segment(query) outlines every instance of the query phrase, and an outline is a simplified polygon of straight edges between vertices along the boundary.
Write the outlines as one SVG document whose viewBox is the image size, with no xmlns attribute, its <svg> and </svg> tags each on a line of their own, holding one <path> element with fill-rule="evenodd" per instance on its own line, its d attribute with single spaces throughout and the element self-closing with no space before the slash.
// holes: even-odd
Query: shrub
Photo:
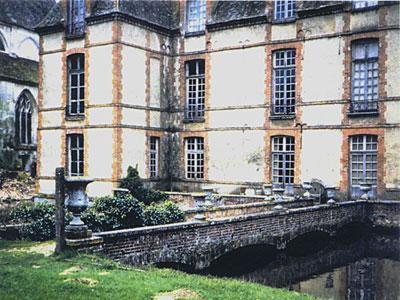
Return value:
<svg viewBox="0 0 400 300">
<path fill-rule="evenodd" d="M 145 225 L 149 226 L 152 225 L 159 225 L 173 223 L 180 222 L 184 220 L 184 215 L 177 205 L 171 201 L 167 201 L 161 204 L 152 204 L 146 207 L 145 206 L 143 220 Z"/>
<path fill-rule="evenodd" d="M 121 188 L 125 188 L 129 190 L 130 194 L 135 198 L 147 205 L 156 202 L 162 202 L 168 199 L 168 195 L 162 192 L 157 191 L 150 189 L 144 188 L 142 180 L 140 177 L 137 169 L 129 166 L 127 172 L 127 176 L 121 180 L 120 185 Z"/>
<path fill-rule="evenodd" d="M 38 241 L 47 240 L 53 238 L 55 235 L 55 209 L 54 205 L 46 203 L 42 203 L 22 202 L 11 211 L 10 219 L 15 223 L 21 223 L 25 225 L 19 229 L 19 233 L 22 238 Z"/>
<path fill-rule="evenodd" d="M 95 209 L 94 207 L 91 207 L 87 209 L 81 214 L 81 220 L 94 232 L 99 232 L 103 231 L 103 227 L 104 227 L 103 223 L 105 222 L 103 216 L 103 214 L 98 214 Z"/>
<path fill-rule="evenodd" d="M 143 210 L 138 200 L 134 198 L 130 195 L 125 195 L 127 196 L 113 197 L 108 196 L 95 199 L 94 208 L 98 220 L 94 222 L 95 227 L 98 226 L 102 228 L 102 230 L 109 230 L 141 226 L 143 222 Z"/>
</svg>

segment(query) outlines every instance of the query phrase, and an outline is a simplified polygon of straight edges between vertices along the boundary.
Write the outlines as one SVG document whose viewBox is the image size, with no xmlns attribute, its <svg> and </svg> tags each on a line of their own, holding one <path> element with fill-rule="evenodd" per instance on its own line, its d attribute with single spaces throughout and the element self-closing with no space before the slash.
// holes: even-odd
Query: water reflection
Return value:
<svg viewBox="0 0 400 300">
<path fill-rule="evenodd" d="M 358 228 L 352 228 L 333 238 L 319 234 L 306 236 L 292 242 L 286 251 L 280 252 L 269 246 L 260 246 L 241 249 L 223 257 L 213 263 L 204 273 L 219 276 L 239 278 L 247 281 L 256 282 L 275 287 L 282 287 L 311 294 L 319 297 L 333 299 L 361 299 L 365 300 L 400 299 L 400 241 L 398 235 L 378 234 Z"/>
</svg>

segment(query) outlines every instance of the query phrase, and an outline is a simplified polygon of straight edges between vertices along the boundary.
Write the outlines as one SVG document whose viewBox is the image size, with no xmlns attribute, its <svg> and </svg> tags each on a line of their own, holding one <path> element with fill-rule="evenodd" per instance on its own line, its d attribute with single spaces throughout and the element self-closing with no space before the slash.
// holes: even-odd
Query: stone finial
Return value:
<svg viewBox="0 0 400 300">
<path fill-rule="evenodd" d="M 362 193 L 361 197 L 360 195 L 360 200 L 369 200 L 369 196 L 368 194 L 371 190 L 372 189 L 372 185 L 366 182 L 364 182 L 360 184 L 360 190 Z"/>
</svg>

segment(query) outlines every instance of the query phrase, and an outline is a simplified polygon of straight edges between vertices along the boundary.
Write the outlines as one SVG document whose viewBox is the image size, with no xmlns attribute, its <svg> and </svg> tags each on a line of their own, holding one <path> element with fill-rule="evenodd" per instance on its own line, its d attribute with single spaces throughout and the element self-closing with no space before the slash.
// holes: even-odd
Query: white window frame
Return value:
<svg viewBox="0 0 400 300">
<path fill-rule="evenodd" d="M 350 170 L 350 184 L 352 187 L 356 187 L 365 182 L 372 185 L 372 186 L 376 186 L 377 182 L 378 163 L 377 159 L 378 149 L 378 137 L 375 135 L 356 135 L 350 137 L 350 160 L 349 164 Z M 354 176 L 356 172 L 362 176 Z"/>
<path fill-rule="evenodd" d="M 185 119 L 192 120 L 200 120 L 204 118 L 205 100 L 205 60 L 202 59 L 198 60 L 190 60 L 185 63 L 186 90 Z M 190 70 L 194 63 L 195 73 L 190 75 Z"/>
<path fill-rule="evenodd" d="M 186 26 L 187 32 L 201 32 L 205 30 L 206 16 L 206 0 L 188 0 L 187 2 L 186 17 Z"/>
<path fill-rule="evenodd" d="M 274 20 L 278 21 L 283 20 L 288 20 L 293 19 L 295 18 L 296 6 L 296 1 L 294 0 L 275 0 L 274 3 Z"/>
<path fill-rule="evenodd" d="M 272 109 L 271 111 L 273 115 L 291 115 L 295 114 L 296 92 L 296 49 L 285 49 L 283 50 L 277 50 L 273 52 L 273 79 L 272 83 L 273 101 Z"/>
<path fill-rule="evenodd" d="M 204 138 L 200 137 L 189 137 L 185 139 L 185 162 L 186 178 L 191 179 L 199 180 L 204 179 L 205 156 L 204 149 Z"/>
<path fill-rule="evenodd" d="M 294 184 L 295 170 L 295 138 L 291 136 L 273 136 L 271 139 L 271 179 L 272 183 L 282 186 L 292 185 Z M 288 166 L 289 163 L 293 166 Z M 292 174 L 287 174 L 288 171 Z"/>
<path fill-rule="evenodd" d="M 68 115 L 84 115 L 85 103 L 85 55 L 81 53 L 77 54 L 74 54 L 67 57 L 68 75 L 68 104 L 67 111 Z M 72 63 L 74 59 L 76 59 L 77 66 L 76 70 L 72 68 Z M 72 99 L 74 88 L 76 91 L 76 99 Z M 72 86 L 73 78 L 76 78 L 76 84 Z M 76 105 L 76 109 L 75 113 L 72 109 L 74 103 Z"/>
<path fill-rule="evenodd" d="M 70 134 L 67 136 L 68 142 L 68 168 L 69 176 L 83 176 L 84 174 L 84 138 L 83 134 Z M 76 138 L 76 146 L 72 148 L 72 140 Z M 72 169 L 73 164 L 76 164 L 76 172 L 72 172 L 73 168 Z M 71 159 L 73 158 L 73 152 L 76 152 L 76 160 Z"/>
<path fill-rule="evenodd" d="M 379 42 L 375 39 L 368 39 L 366 40 L 360 40 L 352 42 L 352 78 L 351 83 L 352 87 L 351 92 L 351 112 L 359 112 L 378 111 L 379 89 Z M 363 57 L 358 57 L 357 51 L 364 53 Z"/>
<path fill-rule="evenodd" d="M 159 176 L 159 154 L 160 138 L 158 137 L 151 136 L 149 139 L 149 174 L 150 178 L 155 178 Z"/>
</svg>

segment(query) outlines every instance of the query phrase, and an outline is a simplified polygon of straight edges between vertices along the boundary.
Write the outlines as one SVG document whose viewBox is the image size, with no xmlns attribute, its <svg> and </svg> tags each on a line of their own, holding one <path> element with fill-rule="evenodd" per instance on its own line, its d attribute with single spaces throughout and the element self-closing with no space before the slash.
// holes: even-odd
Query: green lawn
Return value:
<svg viewBox="0 0 400 300">
<path fill-rule="evenodd" d="M 61 257 L 47 256 L 41 253 L 29 252 L 34 247 L 44 253 L 49 247 L 49 243 L 9 242 L 0 240 L 0 299 L 43 299 L 47 300 L 60 299 L 151 299 L 157 294 L 170 291 L 183 290 L 184 299 L 222 299 L 226 300 L 237 299 L 316 299 L 310 296 L 284 290 L 271 288 L 260 285 L 243 282 L 237 280 L 219 279 L 205 276 L 191 275 L 172 270 L 152 268 L 140 269 L 126 267 L 95 255 L 78 255 L 70 253 Z"/>
</svg>

